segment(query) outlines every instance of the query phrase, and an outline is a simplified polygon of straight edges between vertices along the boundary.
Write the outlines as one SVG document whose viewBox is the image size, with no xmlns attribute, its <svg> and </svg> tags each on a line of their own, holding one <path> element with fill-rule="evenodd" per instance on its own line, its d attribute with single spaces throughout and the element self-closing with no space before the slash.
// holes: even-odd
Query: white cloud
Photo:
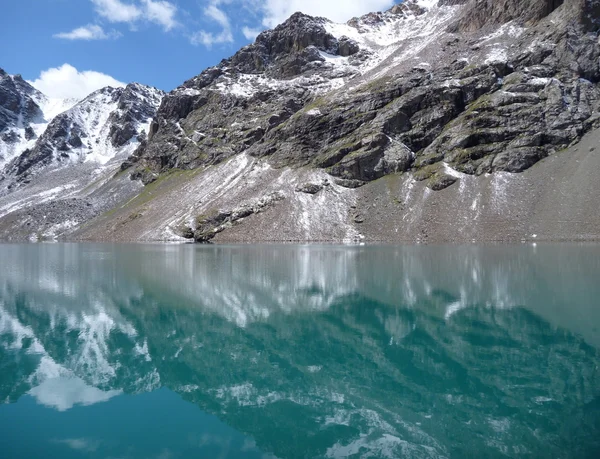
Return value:
<svg viewBox="0 0 600 459">
<path fill-rule="evenodd" d="M 160 25 L 167 31 L 171 30 L 179 24 L 175 18 L 177 11 L 177 7 L 172 3 L 162 0 L 140 0 L 139 3 L 126 3 L 119 0 L 91 0 L 95 7 L 96 12 L 102 17 L 111 22 L 115 22 L 133 24 L 139 21 L 148 21 Z"/>
<path fill-rule="evenodd" d="M 218 7 L 218 3 L 215 2 L 206 7 L 204 11 L 207 16 L 215 21 L 224 28 L 230 28 L 230 22 L 228 16 Z"/>
<path fill-rule="evenodd" d="M 322 0 L 266 0 L 262 7 L 264 12 L 263 25 L 270 27 L 274 27 L 283 22 L 294 13 L 300 11 L 308 15 L 325 17 L 335 22 L 345 22 L 353 17 L 358 16 L 371 12 L 384 10 L 390 8 L 396 2 L 393 0 L 346 0 L 342 2 L 337 2 Z"/>
<path fill-rule="evenodd" d="M 113 31 L 106 33 L 100 25 L 89 24 L 75 29 L 70 32 L 66 32 L 55 34 L 54 37 L 63 39 L 72 40 L 102 40 L 112 38 L 117 38 L 121 35 L 117 32 Z"/>
<path fill-rule="evenodd" d="M 163 1 L 141 0 L 144 7 L 144 17 L 148 20 L 162 26 L 167 32 L 178 25 L 177 21 L 174 19 L 177 12 L 177 7 L 169 2 Z"/>
<path fill-rule="evenodd" d="M 98 14 L 111 22 L 125 22 L 127 23 L 137 21 L 142 15 L 142 11 L 136 5 L 124 3 L 119 0 L 91 0 Z"/>
<path fill-rule="evenodd" d="M 242 32 L 246 39 L 254 41 L 261 32 L 263 30 L 256 28 L 252 28 L 245 26 L 242 28 Z"/>
<path fill-rule="evenodd" d="M 97 440 L 89 440 L 85 438 L 72 438 L 66 439 L 55 440 L 56 443 L 64 444 L 72 449 L 77 451 L 90 452 L 95 452 L 99 447 L 101 443 Z"/>
<path fill-rule="evenodd" d="M 201 44 L 209 48 L 215 44 L 232 43 L 233 41 L 233 36 L 230 30 L 223 30 L 219 33 L 215 34 L 216 33 L 207 32 L 202 30 L 196 33 L 191 36 L 190 40 L 193 45 L 197 45 Z"/>
<path fill-rule="evenodd" d="M 37 402 L 45 406 L 57 409 L 59 411 L 65 411 L 70 409 L 76 405 L 82 405 L 87 406 L 106 401 L 122 393 L 122 390 L 115 390 L 103 391 L 88 385 L 79 378 L 74 378 L 58 377 L 60 378 L 48 379 L 38 386 L 31 389 L 28 393 L 36 398 Z M 83 446 L 82 442 L 74 445 Z"/>
<path fill-rule="evenodd" d="M 215 44 L 230 43 L 234 41 L 230 22 L 229 18 L 223 10 L 219 8 L 221 1 L 219 0 L 213 0 L 204 10 L 205 15 L 210 19 L 217 23 L 221 27 L 221 31 L 218 33 L 209 32 L 202 30 L 192 35 L 191 39 L 191 43 L 195 45 L 201 44 L 207 47 L 210 47 Z"/>
<path fill-rule="evenodd" d="M 29 81 L 30 84 L 47 96 L 53 98 L 71 98 L 82 99 L 94 91 L 107 86 L 118 87 L 123 87 L 125 84 L 108 75 L 94 71 L 79 71 L 74 67 L 68 64 L 63 64 L 62 66 L 42 71 L 39 77 L 33 81 Z"/>
</svg>

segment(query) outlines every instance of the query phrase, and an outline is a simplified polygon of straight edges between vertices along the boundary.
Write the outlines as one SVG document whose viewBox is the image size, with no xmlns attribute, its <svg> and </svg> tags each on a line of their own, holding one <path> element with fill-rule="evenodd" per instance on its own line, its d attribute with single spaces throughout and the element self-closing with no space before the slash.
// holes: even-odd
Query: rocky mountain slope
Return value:
<svg viewBox="0 0 600 459">
<path fill-rule="evenodd" d="M 538 15 L 522 7 L 524 1 L 506 5 L 507 15 L 493 16 L 475 28 L 478 19 L 470 17 L 483 9 L 473 2 L 443 2 L 407 1 L 388 12 L 370 15 L 343 26 L 298 14 L 282 25 L 259 36 L 256 42 L 168 95 L 153 126 L 152 142 L 138 153 L 144 172 L 141 177 L 148 183 L 160 172 L 174 167 L 189 168 L 219 162 L 243 151 L 254 157 L 268 158 L 271 165 L 308 165 L 325 169 L 345 185 L 357 186 L 387 174 L 415 170 L 420 178 L 433 177 L 430 187 L 440 189 L 452 182 L 440 169 L 442 161 L 469 175 L 498 171 L 521 172 L 548 155 L 567 147 L 595 124 L 598 105 L 598 56 L 600 51 L 595 34 L 585 34 L 587 25 L 572 19 L 571 0 L 553 12 L 558 2 L 532 2 L 545 4 Z M 495 10 L 503 7 L 496 2 L 482 2 Z M 579 12 L 587 17 L 588 1 Z"/>
<path fill-rule="evenodd" d="M 73 161 L 94 161 L 103 164 L 127 148 L 130 152 L 145 137 L 146 131 L 162 98 L 162 93 L 156 89 L 136 84 L 131 84 L 124 88 L 104 88 L 93 93 L 68 110 L 57 115 L 48 125 L 43 133 L 37 140 L 32 148 L 27 149 L 5 167 L 5 176 L 13 176 L 23 181 L 34 172 L 54 162 Z"/>
<path fill-rule="evenodd" d="M 0 168 L 24 150 L 33 146 L 52 118 L 62 111 L 66 110 L 77 102 L 73 100 L 63 100 L 49 99 L 30 85 L 19 75 L 10 75 L 0 68 Z"/>
<path fill-rule="evenodd" d="M 13 224 L 25 227 L 31 236 L 43 235 L 43 227 L 68 230 L 111 208 L 115 204 L 140 187 L 127 181 L 117 190 L 113 176 L 119 169 L 120 165 L 146 138 L 148 128 L 164 95 L 162 91 L 136 83 L 120 88 L 107 87 L 96 91 L 80 101 L 50 99 L 35 89 L 19 76 L 9 75 L 2 71 L 0 85 L 0 112 L 2 116 L 0 149 L 3 153 L 0 159 L 0 216 L 8 215 L 9 222 L 16 210 L 29 217 L 24 221 L 17 217 Z M 112 182 L 101 196 L 95 196 L 93 192 L 107 181 Z"/>
<path fill-rule="evenodd" d="M 89 239 L 292 240 L 515 240 L 535 237 L 589 239 L 600 238 L 600 221 L 591 199 L 577 200 L 570 190 L 562 199 L 548 177 L 567 183 L 575 181 L 588 196 L 598 196 L 600 185 L 589 169 L 573 168 L 575 160 L 594 168 L 599 162 L 592 150 L 575 152 L 584 135 L 592 145 L 598 136 L 600 93 L 599 41 L 600 2 L 593 0 L 406 0 L 386 12 L 369 14 L 342 24 L 297 13 L 275 29 L 261 33 L 255 42 L 166 95 L 149 128 L 148 136 L 121 166 L 132 179 L 147 185 L 133 201 L 128 193 L 123 205 L 70 236 Z M 42 142 L 25 159 L 14 161 L 5 170 L 15 183 L 26 183 L 30 167 L 43 161 L 57 144 Z M 14 229 L 27 216 L 15 214 L 0 220 L 2 237 L 25 234 Z M 538 209 L 540 201 L 555 199 L 575 205 L 565 213 L 557 207 Z M 77 135 L 60 141 L 79 143 Z"/>
</svg>

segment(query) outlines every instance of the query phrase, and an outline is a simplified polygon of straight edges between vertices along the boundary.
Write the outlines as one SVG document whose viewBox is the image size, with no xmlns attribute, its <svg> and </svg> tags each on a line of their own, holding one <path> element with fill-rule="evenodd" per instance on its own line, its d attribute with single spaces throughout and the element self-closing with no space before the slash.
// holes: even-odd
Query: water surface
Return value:
<svg viewBox="0 0 600 459">
<path fill-rule="evenodd" d="M 41 244 L 0 246 L 0 457 L 7 458 L 165 458 L 476 457 L 600 457 L 600 245 L 562 245 L 466 247 L 425 246 L 409 247 L 116 245 Z"/>
</svg>

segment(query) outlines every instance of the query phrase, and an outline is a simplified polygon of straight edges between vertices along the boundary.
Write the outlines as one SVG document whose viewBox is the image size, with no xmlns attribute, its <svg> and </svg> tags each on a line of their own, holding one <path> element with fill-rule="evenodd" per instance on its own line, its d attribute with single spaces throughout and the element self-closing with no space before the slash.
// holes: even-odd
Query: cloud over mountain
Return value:
<svg viewBox="0 0 600 459">
<path fill-rule="evenodd" d="M 36 80 L 28 82 L 34 87 L 46 95 L 52 98 L 72 98 L 81 99 L 94 91 L 107 86 L 118 87 L 124 87 L 125 84 L 106 74 L 94 71 L 80 71 L 71 65 L 65 63 L 61 67 L 52 68 L 42 71 Z"/>
</svg>

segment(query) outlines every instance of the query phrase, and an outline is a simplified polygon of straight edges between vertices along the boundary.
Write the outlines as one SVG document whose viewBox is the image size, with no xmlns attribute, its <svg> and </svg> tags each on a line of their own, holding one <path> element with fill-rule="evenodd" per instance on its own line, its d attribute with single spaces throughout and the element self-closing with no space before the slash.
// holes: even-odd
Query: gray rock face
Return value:
<svg viewBox="0 0 600 459">
<path fill-rule="evenodd" d="M 227 65 L 241 73 L 265 73 L 270 76 L 284 78 L 291 78 L 304 72 L 310 63 L 322 59 L 316 49 L 335 55 L 340 52 L 340 45 L 335 37 L 326 31 L 323 25 L 323 21 L 297 12 L 283 24 L 272 30 L 261 33 L 253 44 L 244 48 L 229 60 Z M 343 52 L 347 55 L 356 49 L 346 41 L 342 45 Z"/>
<path fill-rule="evenodd" d="M 155 114 L 163 95 L 162 91 L 135 83 L 123 88 L 103 88 L 93 93 L 78 103 L 72 108 L 54 118 L 32 148 L 27 149 L 6 166 L 4 172 L 5 180 L 11 180 L 10 188 L 30 180 L 31 175 L 52 163 L 80 162 L 85 161 L 89 154 L 108 159 L 115 155 L 120 149 L 133 141 L 137 144 L 146 134 L 144 128 Z"/>
<path fill-rule="evenodd" d="M 334 37 L 326 20 L 297 14 L 276 29 L 261 34 L 256 42 L 169 94 L 160 108 L 147 145 L 137 151 L 131 162 L 139 162 L 134 176 L 148 183 L 170 168 L 192 169 L 203 165 L 217 163 L 242 152 L 268 160 L 275 167 L 306 165 L 326 169 L 330 174 L 351 184 L 368 182 L 389 174 L 419 170 L 441 161 L 466 174 L 524 171 L 541 159 L 578 141 L 584 133 L 598 124 L 600 70 L 598 64 L 600 53 L 596 30 L 599 18 L 596 2 L 575 0 L 477 1 L 446 0 L 430 11 L 409 0 L 384 13 L 375 13 L 348 22 L 354 37 L 365 32 L 367 37 L 407 17 L 424 17 L 439 20 L 440 12 L 451 15 L 452 20 L 439 23 L 436 41 L 422 46 L 423 51 L 412 59 L 417 63 L 423 58 L 424 65 L 395 64 L 389 58 L 367 73 L 355 70 L 380 50 L 366 38 L 360 42 L 346 36 Z M 342 80 L 343 89 L 318 90 L 296 83 L 304 79 Z M 345 66 L 332 67 L 327 61 L 350 55 Z M 439 179 L 433 189 L 440 189 L 453 181 Z M 250 90 L 256 81 L 268 81 L 257 90 Z M 424 60 L 436 51 L 442 58 Z"/>
<path fill-rule="evenodd" d="M 154 116 L 164 94 L 163 92 L 150 87 L 135 83 L 126 86 L 120 93 L 118 97 L 117 109 L 110 114 L 109 119 L 110 127 L 109 134 L 112 145 L 117 148 L 123 146 L 133 138 L 140 134 L 139 129 L 139 124 L 147 124 Z"/>
<path fill-rule="evenodd" d="M 150 133 L 151 141 L 130 159 L 133 163 L 143 156 L 143 173 L 133 174 L 146 182 L 153 181 L 159 172 L 175 167 L 192 169 L 207 164 L 219 162 L 245 150 L 263 139 L 267 132 L 278 128 L 313 99 L 314 82 L 351 74 L 348 70 L 337 72 L 326 62 L 327 58 L 346 57 L 358 66 L 364 57 L 364 52 L 354 40 L 345 36 L 336 39 L 324 26 L 330 21 L 297 13 L 283 24 L 272 30 L 261 33 L 255 43 L 242 49 L 231 58 L 193 78 L 165 97 Z M 257 81 L 249 81 L 247 77 L 257 77 Z M 259 116 L 250 118 L 250 113 Z M 232 120 L 240 120 L 232 125 Z"/>
<path fill-rule="evenodd" d="M 23 117 L 23 123 L 27 123 L 42 115 L 40 109 L 32 98 L 38 91 L 22 79 L 20 75 L 11 76 L 0 68 L 0 132 L 18 121 L 19 116 Z"/>
<path fill-rule="evenodd" d="M 4 144 L 0 150 L 0 164 L 4 158 L 3 149 L 24 140 L 29 140 L 35 135 L 31 129 L 30 124 L 43 118 L 43 114 L 35 100 L 37 95 L 38 100 L 41 95 L 38 91 L 22 79 L 20 75 L 10 75 L 0 68 L 0 138 Z M 26 129 L 26 133 L 21 131 Z"/>
<path fill-rule="evenodd" d="M 247 217 L 260 213 L 285 198 L 282 194 L 275 192 L 249 202 L 243 204 L 235 209 L 214 211 L 208 214 L 202 214 L 196 218 L 195 228 L 185 226 L 179 229 L 180 235 L 185 238 L 193 239 L 197 242 L 206 243 L 211 241 L 216 235 Z"/>
<path fill-rule="evenodd" d="M 530 24 L 535 23 L 546 17 L 564 3 L 564 0 L 530 0 L 526 1 L 516 0 L 469 0 L 465 13 L 462 17 L 454 26 L 454 30 L 462 32 L 473 31 L 480 29 L 487 25 L 504 24 L 510 21 L 515 20 L 525 24 Z"/>
</svg>

